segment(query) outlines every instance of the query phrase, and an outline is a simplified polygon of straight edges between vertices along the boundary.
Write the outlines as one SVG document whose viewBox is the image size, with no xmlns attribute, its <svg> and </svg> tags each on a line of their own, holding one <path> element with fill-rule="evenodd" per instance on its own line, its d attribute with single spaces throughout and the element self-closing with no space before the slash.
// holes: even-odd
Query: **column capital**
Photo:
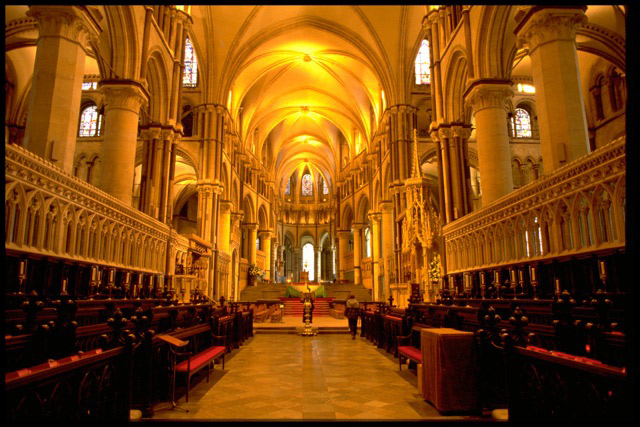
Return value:
<svg viewBox="0 0 640 427">
<path fill-rule="evenodd" d="M 105 98 L 105 111 L 112 109 L 124 109 L 138 114 L 141 105 L 147 103 L 149 99 L 149 94 L 142 84 L 133 80 L 103 80 L 98 83 L 98 88 Z"/>
<path fill-rule="evenodd" d="M 378 212 L 370 211 L 368 215 L 369 219 L 373 222 L 380 222 L 381 218 L 381 212 Z"/>
<path fill-rule="evenodd" d="M 351 233 L 350 230 L 338 230 L 337 233 L 336 233 L 339 239 L 345 239 L 349 238 Z"/>
<path fill-rule="evenodd" d="M 61 37 L 78 44 L 86 52 L 88 46 L 90 41 L 95 41 L 102 30 L 100 26 L 93 16 L 78 6 L 66 5 L 62 6 L 42 5 L 32 5 L 26 13 L 30 17 L 36 19 L 38 29 L 39 33 L 39 37 Z"/>
<path fill-rule="evenodd" d="M 271 238 L 273 234 L 272 230 L 260 230 L 259 229 L 258 234 L 261 239 L 269 239 Z"/>
<path fill-rule="evenodd" d="M 353 229 L 356 230 L 360 230 L 366 227 L 368 225 L 365 223 L 353 223 L 352 226 Z"/>
<path fill-rule="evenodd" d="M 469 88 L 464 95 L 465 103 L 473 108 L 474 114 L 486 108 L 502 108 L 508 111 L 508 107 L 507 102 L 514 94 L 511 81 L 505 80 L 476 80 Z"/>
<path fill-rule="evenodd" d="M 585 14 L 586 6 L 560 7 L 525 6 L 518 8 L 515 18 L 518 23 L 514 32 L 517 36 L 517 48 L 528 47 L 530 55 L 539 45 L 558 40 L 564 40 L 575 41 L 577 25 L 586 24 L 588 19 Z"/>
<path fill-rule="evenodd" d="M 469 138 L 472 131 L 471 125 L 452 125 L 451 130 L 452 128 L 453 136 L 456 137 L 463 139 L 467 139 Z"/>
<path fill-rule="evenodd" d="M 381 213 L 393 213 L 393 202 L 389 200 L 384 200 L 379 203 L 380 210 L 383 212 Z"/>
<path fill-rule="evenodd" d="M 155 139 L 160 139 L 162 132 L 162 130 L 160 126 L 149 126 L 151 127 L 143 128 L 141 131 L 140 136 L 143 140 L 148 141 Z"/>
<path fill-rule="evenodd" d="M 449 139 L 453 136 L 452 131 L 450 127 L 448 127 L 440 126 L 437 131 L 439 139 L 440 140 L 447 139 Z"/>
<path fill-rule="evenodd" d="M 221 214 L 225 214 L 231 211 L 233 205 L 232 201 L 228 200 L 221 200 L 219 205 L 220 207 L 220 212 Z"/>
<path fill-rule="evenodd" d="M 256 223 L 244 223 L 243 226 L 246 229 L 252 231 L 257 231 L 258 229 L 258 224 Z"/>
</svg>

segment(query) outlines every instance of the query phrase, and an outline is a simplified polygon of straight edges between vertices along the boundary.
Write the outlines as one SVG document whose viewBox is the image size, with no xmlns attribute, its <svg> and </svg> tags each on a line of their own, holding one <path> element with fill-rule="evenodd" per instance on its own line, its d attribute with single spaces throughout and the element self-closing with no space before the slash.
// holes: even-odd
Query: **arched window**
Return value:
<svg viewBox="0 0 640 427">
<path fill-rule="evenodd" d="M 313 281 L 315 276 L 314 275 L 314 266 L 315 268 L 314 259 L 314 248 L 311 243 L 307 243 L 303 246 L 302 253 L 302 261 L 303 267 L 309 274 L 309 281 Z"/>
<path fill-rule="evenodd" d="M 291 193 L 291 179 L 288 179 L 286 184 L 285 191 L 285 195 L 290 195 Z"/>
<path fill-rule="evenodd" d="M 371 240 L 370 227 L 366 227 L 364 230 L 364 257 L 368 259 L 371 255 Z"/>
<path fill-rule="evenodd" d="M 91 105 L 84 108 L 81 113 L 80 118 L 80 122 L 78 136 L 81 137 L 94 137 L 100 135 L 101 127 L 102 115 L 98 111 L 96 105 Z"/>
<path fill-rule="evenodd" d="M 302 180 L 302 187 L 301 192 L 302 196 L 312 196 L 313 194 L 313 180 L 310 174 L 308 173 L 303 175 Z"/>
<path fill-rule="evenodd" d="M 327 185 L 326 180 L 323 179 L 323 195 L 327 195 L 329 194 L 329 190 Z"/>
<path fill-rule="evenodd" d="M 515 123 L 514 127 L 515 131 L 515 137 L 520 138 L 532 138 L 531 119 L 529 113 L 525 109 L 519 108 L 515 108 Z"/>
<path fill-rule="evenodd" d="M 416 84 L 420 85 L 423 84 L 430 84 L 430 60 L 429 47 L 429 43 L 426 39 L 422 41 L 415 63 L 415 68 Z"/>
<path fill-rule="evenodd" d="M 192 88 L 197 87 L 198 69 L 198 65 L 197 60 L 193 46 L 189 38 L 187 36 L 185 43 L 184 67 L 183 76 L 183 87 Z"/>
</svg>

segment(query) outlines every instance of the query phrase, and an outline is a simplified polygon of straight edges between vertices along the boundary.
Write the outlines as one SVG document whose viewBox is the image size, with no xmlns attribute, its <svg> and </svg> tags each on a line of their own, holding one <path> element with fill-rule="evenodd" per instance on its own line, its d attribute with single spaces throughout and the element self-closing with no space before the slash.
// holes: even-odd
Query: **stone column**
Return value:
<svg viewBox="0 0 640 427">
<path fill-rule="evenodd" d="M 460 171 L 460 178 L 461 182 L 460 186 L 461 197 L 459 211 L 461 217 L 472 211 L 471 190 L 471 184 L 470 167 L 468 151 L 468 139 L 471 133 L 471 125 L 452 124 L 453 139 L 455 146 L 456 155 Z"/>
<path fill-rule="evenodd" d="M 78 6 L 60 6 L 39 5 L 30 7 L 26 14 L 36 20 L 39 33 L 30 94 L 24 141 L 24 148 L 72 174 L 79 119 L 79 113 L 86 52 L 90 39 L 97 37 L 101 29 L 91 16 L 87 14 Z"/>
<path fill-rule="evenodd" d="M 177 148 L 178 144 L 181 139 L 181 134 L 177 134 L 171 142 L 169 161 L 169 170 L 168 182 L 166 190 L 167 191 L 166 204 L 166 210 L 165 223 L 172 224 L 173 210 L 173 205 L 175 174 L 175 164 L 176 160 Z"/>
<path fill-rule="evenodd" d="M 473 109 L 475 119 L 478 150 L 479 165 L 483 186 L 482 190 L 483 194 L 482 202 L 484 206 L 512 191 L 513 187 L 511 168 L 511 157 L 507 124 L 507 100 L 514 95 L 510 81 L 485 80 L 474 82 L 465 94 L 465 100 Z"/>
<path fill-rule="evenodd" d="M 389 298 L 390 294 L 391 274 L 394 266 L 389 262 L 393 259 L 394 253 L 394 247 L 393 230 L 394 226 L 393 211 L 393 205 L 391 201 L 383 201 L 379 204 L 382 214 L 381 213 L 382 229 L 382 253 L 384 269 L 384 274 L 385 298 Z"/>
<path fill-rule="evenodd" d="M 293 250 L 293 282 L 299 282 L 300 278 L 299 274 L 302 269 L 301 260 L 301 248 L 299 247 L 294 247 Z"/>
<path fill-rule="evenodd" d="M 365 225 L 366 224 L 358 224 L 354 223 L 352 226 L 353 230 L 354 240 L 354 249 L 353 253 L 354 267 L 354 280 L 356 284 L 362 284 L 361 266 L 362 250 L 362 231 Z"/>
<path fill-rule="evenodd" d="M 105 124 L 104 141 L 102 145 L 103 155 L 101 188 L 106 192 L 119 199 L 128 205 L 131 204 L 137 138 L 138 118 L 140 106 L 149 99 L 147 92 L 140 83 L 130 80 L 104 80 L 99 83 L 99 88 L 105 98 Z"/>
<path fill-rule="evenodd" d="M 436 141 L 436 145 L 440 152 L 438 157 L 440 161 L 442 172 L 441 170 L 444 201 L 444 212 L 442 216 L 444 217 L 447 223 L 454 220 L 454 212 L 453 208 L 454 204 L 453 196 L 454 186 L 452 182 L 451 160 L 449 153 L 449 142 L 451 135 L 450 129 L 446 127 L 441 127 L 431 133 L 432 139 Z"/>
<path fill-rule="evenodd" d="M 196 188 L 198 192 L 198 201 L 197 228 L 198 236 L 208 242 L 211 242 L 212 219 L 213 217 L 211 210 L 212 210 L 212 203 L 214 188 L 212 184 L 207 180 L 199 180 L 196 184 Z"/>
<path fill-rule="evenodd" d="M 265 269 L 264 267 L 265 275 L 265 279 L 270 281 L 271 277 L 271 270 L 270 272 L 271 264 L 271 241 L 272 231 L 268 230 L 261 231 L 259 233 L 264 248 L 265 256 Z M 255 240 L 254 242 L 254 249 L 255 247 Z"/>
<path fill-rule="evenodd" d="M 337 234 L 339 240 L 338 249 L 340 261 L 339 266 L 340 270 L 339 271 L 339 279 L 344 280 L 345 278 L 345 271 L 346 271 L 344 259 L 348 250 L 348 243 L 350 235 L 350 230 L 338 230 Z"/>
<path fill-rule="evenodd" d="M 250 266 L 256 264 L 257 254 L 257 250 L 256 246 L 258 225 L 255 223 L 246 223 L 245 226 L 248 232 L 248 240 L 247 244 L 249 245 L 249 249 L 248 254 L 249 255 L 248 262 Z"/>
<path fill-rule="evenodd" d="M 539 7 L 523 7 L 516 14 L 517 25 L 515 32 L 518 38 L 518 47 L 528 47 L 531 60 L 531 69 L 535 87 L 541 148 L 545 173 L 549 173 L 566 163 L 585 155 L 589 152 L 589 141 L 583 95 L 581 85 L 576 46 L 576 26 L 588 22 L 585 13 L 586 5 L 567 8 Z"/>
<path fill-rule="evenodd" d="M 218 231 L 218 237 L 217 242 L 219 251 L 226 253 L 230 255 L 229 245 L 230 239 L 231 211 L 233 204 L 231 201 L 223 200 L 220 203 L 220 217 Z"/>
<path fill-rule="evenodd" d="M 372 261 L 373 269 L 372 267 L 373 280 L 374 300 L 378 300 L 380 283 L 379 280 L 380 263 L 382 262 L 380 259 L 380 234 L 379 229 L 381 221 L 381 214 L 378 212 L 373 212 L 368 215 L 371 222 L 371 247 Z"/>
<path fill-rule="evenodd" d="M 161 172 L 154 168 L 155 160 L 156 148 L 160 139 L 162 134 L 162 130 L 160 126 L 152 126 L 141 131 L 140 135 L 143 145 L 143 154 L 141 172 L 140 187 L 139 210 L 151 216 L 152 216 L 153 192 L 153 175 L 157 175 Z"/>
</svg>

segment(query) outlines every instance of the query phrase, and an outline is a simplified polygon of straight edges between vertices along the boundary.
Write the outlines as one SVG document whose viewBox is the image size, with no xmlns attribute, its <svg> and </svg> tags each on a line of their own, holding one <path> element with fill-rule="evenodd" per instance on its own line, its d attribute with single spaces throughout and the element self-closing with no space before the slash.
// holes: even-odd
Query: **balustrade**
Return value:
<svg viewBox="0 0 640 427">
<path fill-rule="evenodd" d="M 497 267 L 518 262 L 537 260 L 542 261 L 568 255 L 586 254 L 597 250 L 623 248 L 625 244 L 626 160 L 625 138 L 622 137 L 590 154 L 574 161 L 486 206 L 444 226 L 443 233 L 446 250 L 446 269 L 448 274 L 483 268 Z"/>
</svg>

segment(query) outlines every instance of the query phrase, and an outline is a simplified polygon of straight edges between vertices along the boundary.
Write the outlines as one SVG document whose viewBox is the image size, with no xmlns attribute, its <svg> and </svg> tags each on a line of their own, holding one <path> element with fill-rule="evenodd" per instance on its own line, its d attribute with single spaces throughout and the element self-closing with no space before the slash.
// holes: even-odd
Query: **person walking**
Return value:
<svg viewBox="0 0 640 427">
<path fill-rule="evenodd" d="M 347 317 L 350 331 L 353 339 L 355 340 L 356 335 L 357 331 L 357 325 L 359 314 L 359 303 L 353 294 L 351 294 L 346 302 L 345 317 Z"/>
</svg>

